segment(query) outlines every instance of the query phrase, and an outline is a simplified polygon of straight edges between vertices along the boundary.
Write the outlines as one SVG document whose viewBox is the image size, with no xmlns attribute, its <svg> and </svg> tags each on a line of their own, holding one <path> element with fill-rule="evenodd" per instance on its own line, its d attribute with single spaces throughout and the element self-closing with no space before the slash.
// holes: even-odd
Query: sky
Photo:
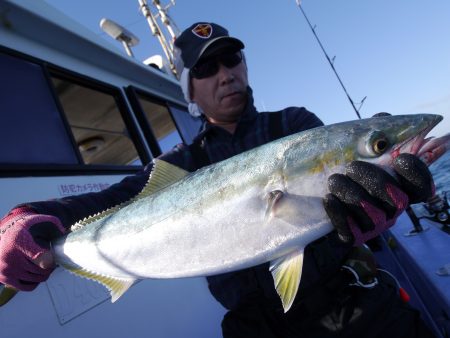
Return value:
<svg viewBox="0 0 450 338">
<path fill-rule="evenodd" d="M 392 114 L 435 113 L 444 116 L 444 121 L 433 130 L 430 135 L 439 136 L 450 132 L 450 0 L 430 0 L 426 1 L 410 0 L 302 0 L 302 7 L 306 13 L 330 58 L 334 58 L 334 66 L 347 90 L 363 118 L 369 117 L 378 112 L 388 112 Z M 290 106 L 303 106 L 314 113 L 326 124 L 357 119 L 356 114 L 324 55 L 295 0 L 279 0 L 275 1 L 259 0 L 179 0 L 169 10 L 170 16 L 181 30 L 198 21 L 216 22 L 227 28 L 232 36 L 244 41 L 250 85 L 253 89 L 256 107 L 262 111 L 274 111 Z M 162 50 L 139 9 L 139 0 L 44 0 L 48 3 L 87 27 L 124 53 L 122 46 L 104 33 L 98 25 L 102 18 L 112 19 L 139 37 L 140 43 L 132 49 L 136 58 L 141 61 L 155 54 L 163 54 Z M 162 0 L 163 5 L 170 2 Z M 361 107 L 358 102 L 364 101 Z"/>
</svg>

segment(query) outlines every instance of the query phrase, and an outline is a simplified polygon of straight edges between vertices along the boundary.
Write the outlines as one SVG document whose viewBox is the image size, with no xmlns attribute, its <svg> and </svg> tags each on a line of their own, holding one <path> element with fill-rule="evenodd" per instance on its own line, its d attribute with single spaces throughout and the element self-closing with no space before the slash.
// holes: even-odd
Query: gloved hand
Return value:
<svg viewBox="0 0 450 338">
<path fill-rule="evenodd" d="M 20 207 L 14 209 L 0 221 L 0 282 L 7 285 L 23 291 L 30 291 L 37 287 L 40 282 L 47 280 L 54 267 L 54 263 L 50 251 L 50 241 L 64 234 L 66 230 L 61 223 L 58 218 L 48 215 L 42 215 L 35 213 L 32 209 L 25 207 Z"/>
<path fill-rule="evenodd" d="M 345 175 L 341 174 L 334 174 L 329 177 L 328 184 L 330 193 L 324 197 L 324 206 L 326 211 L 337 231 L 340 239 L 345 243 L 357 246 L 375 237 L 394 224 L 397 218 L 406 208 L 411 203 L 417 203 L 426 200 L 436 192 L 432 176 L 427 167 L 420 159 L 413 155 L 405 153 L 400 155 L 394 160 L 393 165 L 397 180 L 381 168 L 368 162 L 354 161 L 347 166 Z"/>
</svg>

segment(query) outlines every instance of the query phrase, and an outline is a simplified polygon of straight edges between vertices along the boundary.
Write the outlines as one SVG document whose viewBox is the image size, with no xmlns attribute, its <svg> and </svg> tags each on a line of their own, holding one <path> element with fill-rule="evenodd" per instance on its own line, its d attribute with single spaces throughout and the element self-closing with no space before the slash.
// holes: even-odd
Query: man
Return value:
<svg viewBox="0 0 450 338">
<path fill-rule="evenodd" d="M 425 199 L 435 191 L 432 179 L 425 165 L 414 156 L 406 156 L 394 166 L 397 171 L 406 171 L 420 183 L 411 187 L 412 182 L 404 180 L 401 185 L 383 170 L 367 163 L 352 162 L 347 175 L 334 175 L 329 179 L 330 193 L 324 199 L 324 205 L 337 231 L 309 245 L 306 250 L 303 275 L 297 299 L 289 312 L 284 315 L 267 264 L 236 272 L 208 277 L 209 288 L 217 300 L 230 311 L 225 317 L 222 326 L 225 337 L 261 337 L 392 336 L 405 337 L 426 336 L 427 332 L 415 311 L 402 303 L 392 282 L 382 282 L 387 277 L 377 276 L 381 282 L 377 284 L 373 282 L 377 273 L 372 256 L 358 246 L 375 237 L 395 222 L 396 218 L 418 194 Z M 180 144 L 160 158 L 189 171 L 193 171 L 284 136 L 322 125 L 316 116 L 303 108 L 290 107 L 277 112 L 258 113 L 253 105 L 252 91 L 248 85 L 247 68 L 242 50 L 245 46 L 240 40 L 230 37 L 226 29 L 214 23 L 196 23 L 184 31 L 174 43 L 179 52 L 177 68 L 190 113 L 201 117 L 204 121 L 202 129 L 191 145 Z M 26 203 L 15 208 L 0 222 L 0 282 L 22 290 L 32 290 L 41 282 L 47 279 L 53 268 L 53 262 L 48 250 L 50 240 L 64 233 L 69 226 L 78 220 L 129 199 L 138 193 L 147 181 L 152 165 L 150 164 L 141 173 L 130 177 L 102 192 L 43 202 Z M 350 287 L 351 278 L 342 271 L 342 264 L 356 272 L 348 262 L 350 257 L 368 267 L 360 274 L 365 276 L 368 288 Z M 370 181 L 355 174 L 371 171 Z M 369 193 L 367 188 L 375 179 L 378 188 Z"/>
</svg>

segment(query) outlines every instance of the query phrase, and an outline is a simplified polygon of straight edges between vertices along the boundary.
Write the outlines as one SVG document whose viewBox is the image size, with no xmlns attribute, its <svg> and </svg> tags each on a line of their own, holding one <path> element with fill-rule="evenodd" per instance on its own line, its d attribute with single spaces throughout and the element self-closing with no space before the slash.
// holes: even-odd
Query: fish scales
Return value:
<svg viewBox="0 0 450 338">
<path fill-rule="evenodd" d="M 174 184 L 155 194 L 140 200 L 110 216 L 93 223 L 89 227 L 74 233 L 65 244 L 66 255 L 75 257 L 79 251 L 79 243 L 83 241 L 85 245 L 83 258 L 73 262 L 89 270 L 125 277 L 130 273 L 139 278 L 154 278 L 183 277 L 200 274 L 207 275 L 215 273 L 236 261 L 236 251 L 239 251 L 240 260 L 247 256 L 250 264 L 243 263 L 242 267 L 250 266 L 255 250 L 261 253 L 261 264 L 265 259 L 263 247 L 272 247 L 268 240 L 274 237 L 264 232 L 264 227 L 269 231 L 275 228 L 268 225 L 264 226 L 265 196 L 272 183 L 280 181 L 283 167 L 282 153 L 285 148 L 284 142 L 279 142 L 279 146 L 263 148 L 256 152 L 245 153 L 236 161 L 227 161 L 216 167 L 209 167 Z M 255 170 L 242 170 L 242 166 L 249 168 L 261 158 L 273 158 L 273 161 L 257 166 Z M 215 253 L 219 251 L 230 252 L 230 257 L 222 257 L 220 261 L 215 262 Z M 242 194 L 242 187 L 247 185 L 256 187 Z M 247 236 L 246 247 L 241 244 L 243 236 Z M 118 250 L 118 240 L 127 250 Z M 201 234 L 200 238 L 189 235 L 193 232 Z M 123 265 L 129 266 L 123 275 Z M 99 266 L 99 262 L 104 260 L 106 265 Z M 113 262 L 120 261 L 120 266 Z M 96 246 L 89 245 L 95 241 Z M 178 251 L 185 253 L 179 256 Z M 71 250 L 71 243 L 75 244 Z"/>
<path fill-rule="evenodd" d="M 99 281 L 110 289 L 113 301 L 122 295 L 136 279 L 151 278 L 175 278 L 219 274 L 269 262 L 275 285 L 286 312 L 291 305 L 297 291 L 302 269 L 304 248 L 309 243 L 334 230 L 322 206 L 322 198 L 327 192 L 327 177 L 333 173 L 344 171 L 345 164 L 353 160 L 369 161 L 389 169 L 394 158 L 405 151 L 423 158 L 428 165 L 448 149 L 450 135 L 430 141 L 424 136 L 443 118 L 437 115 L 406 115 L 373 118 L 320 127 L 282 138 L 189 174 L 161 160 L 156 160 L 149 182 L 143 192 L 126 205 L 85 221 L 79 230 L 73 232 L 53 243 L 54 256 L 58 263 L 76 274 Z"/>
</svg>

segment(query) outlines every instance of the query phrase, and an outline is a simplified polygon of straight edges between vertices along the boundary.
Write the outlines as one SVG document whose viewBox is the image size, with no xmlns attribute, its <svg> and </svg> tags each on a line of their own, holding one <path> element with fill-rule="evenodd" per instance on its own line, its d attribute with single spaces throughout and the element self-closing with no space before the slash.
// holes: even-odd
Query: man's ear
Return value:
<svg viewBox="0 0 450 338">
<path fill-rule="evenodd" d="M 192 95 L 191 90 L 194 88 L 191 84 L 191 79 L 189 74 L 190 70 L 186 68 L 183 68 L 182 73 L 181 73 L 179 82 L 185 99 L 188 103 L 191 102 Z"/>
<path fill-rule="evenodd" d="M 192 81 L 189 76 L 188 84 L 188 88 L 189 88 L 188 92 L 189 94 L 189 98 L 190 102 L 195 102 L 193 101 L 194 91 L 194 86 L 192 85 Z"/>
</svg>

